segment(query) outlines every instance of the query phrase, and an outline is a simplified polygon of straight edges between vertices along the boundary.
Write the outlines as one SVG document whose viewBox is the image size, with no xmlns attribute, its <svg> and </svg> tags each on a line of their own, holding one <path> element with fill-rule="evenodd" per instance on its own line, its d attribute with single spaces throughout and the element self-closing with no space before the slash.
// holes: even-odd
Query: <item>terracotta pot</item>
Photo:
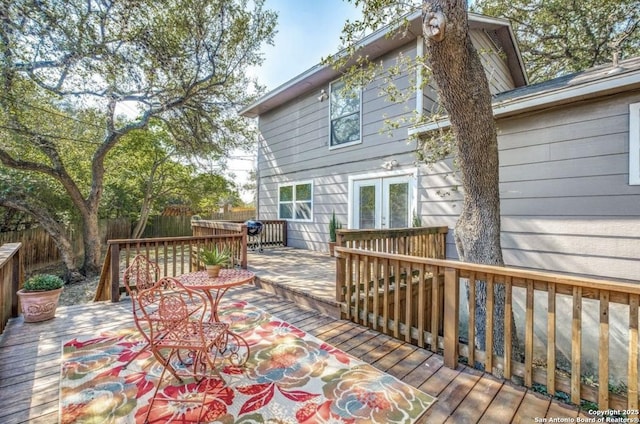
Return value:
<svg viewBox="0 0 640 424">
<path fill-rule="evenodd" d="M 26 292 L 22 289 L 17 292 L 20 299 L 21 308 L 25 322 L 38 322 L 48 320 L 54 318 L 58 303 L 59 298 L 63 288 L 53 290 L 33 292 Z"/>
<path fill-rule="evenodd" d="M 329 252 L 330 256 L 334 257 L 334 250 L 336 243 L 337 242 L 329 242 Z"/>
<path fill-rule="evenodd" d="M 208 275 L 213 278 L 218 277 L 219 274 L 221 269 L 221 266 L 217 265 L 206 265 L 206 270 Z"/>
</svg>

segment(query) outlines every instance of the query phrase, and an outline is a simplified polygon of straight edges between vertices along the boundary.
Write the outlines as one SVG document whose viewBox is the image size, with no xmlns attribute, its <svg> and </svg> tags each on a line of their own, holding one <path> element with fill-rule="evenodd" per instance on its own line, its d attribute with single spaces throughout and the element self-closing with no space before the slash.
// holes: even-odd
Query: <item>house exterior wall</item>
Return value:
<svg viewBox="0 0 640 424">
<path fill-rule="evenodd" d="M 629 104 L 640 102 L 640 92 L 636 91 L 504 119 L 497 120 L 500 169 L 500 180 L 502 244 L 505 264 L 513 266 L 624 280 L 638 280 L 640 273 L 640 185 L 629 185 Z M 462 206 L 462 193 L 455 191 L 457 182 L 450 162 L 441 162 L 430 168 L 421 168 L 419 208 L 424 225 L 447 225 L 452 229 Z M 449 257 L 455 257 L 455 247 L 451 230 L 446 251 Z"/>
<path fill-rule="evenodd" d="M 640 274 L 640 186 L 628 185 L 629 161 L 629 104 L 640 102 L 640 92 L 635 91 L 588 102 L 581 102 L 528 115 L 498 121 L 499 138 L 502 223 L 502 242 L 505 262 L 511 265 L 620 279 L 639 280 Z"/>
<path fill-rule="evenodd" d="M 416 173 L 415 143 L 407 143 L 407 126 L 397 129 L 390 135 L 381 133 L 383 119 L 400 117 L 415 109 L 416 103 L 414 95 L 405 104 L 392 104 L 379 95 L 379 84 L 375 82 L 366 87 L 362 94 L 362 143 L 346 147 L 329 149 L 329 101 L 318 102 L 319 89 L 314 89 L 292 101 L 259 116 L 259 127 L 261 135 L 258 151 L 258 211 L 260 219 L 278 219 L 278 184 L 313 180 L 313 222 L 288 221 L 288 242 L 290 246 L 315 250 L 327 250 L 329 220 L 334 210 L 339 221 L 346 227 L 349 214 L 349 176 L 385 175 L 381 165 L 384 161 L 395 159 L 399 164 L 389 174 Z M 487 33 L 474 29 L 471 33 L 473 43 L 482 53 L 482 59 L 487 67 L 487 74 L 491 79 L 491 90 L 495 93 L 515 87 L 507 67 Z M 417 53 L 416 40 L 412 40 L 400 48 L 381 58 L 387 66 L 394 65 L 399 52 L 414 58 Z M 423 92 L 422 109 L 429 113 L 435 110 L 436 95 L 433 87 L 427 86 Z M 408 87 L 410 76 L 402 75 L 394 82 L 400 88 Z M 418 180 L 429 181 L 425 175 L 429 172 L 426 168 L 418 170 Z M 329 94 L 330 80 L 322 87 Z M 418 186 L 418 198 L 425 187 Z M 447 250 L 455 255 L 455 248 L 449 246 Z M 457 215 L 455 209 L 450 215 Z M 449 243 L 454 243 L 450 235 Z"/>
<path fill-rule="evenodd" d="M 397 129 L 391 135 L 379 133 L 382 128 L 381 117 L 385 114 L 390 118 L 401 116 L 407 112 L 406 108 L 415 105 L 415 95 L 404 104 L 391 104 L 379 95 L 379 90 L 374 82 L 362 91 L 362 111 L 361 144 L 329 149 L 329 101 L 318 101 L 319 90 L 312 90 L 294 101 L 259 116 L 259 126 L 261 137 L 258 150 L 258 171 L 260 183 L 258 198 L 259 215 L 261 219 L 276 219 L 278 215 L 278 184 L 313 180 L 313 222 L 288 221 L 288 245 L 313 250 L 327 250 L 329 220 L 334 210 L 339 221 L 346 227 L 348 212 L 348 176 L 380 170 L 381 163 L 392 158 L 399 160 L 400 167 L 413 168 L 415 144 L 411 146 L 406 143 L 407 126 Z M 405 45 L 400 51 L 414 58 L 416 49 L 414 41 Z M 407 74 L 396 80 L 398 87 L 406 87 L 409 83 Z M 397 51 L 382 58 L 387 65 L 396 61 Z M 330 81 L 323 87 L 328 94 Z"/>
<path fill-rule="evenodd" d="M 507 64 L 501 56 L 499 49 L 487 32 L 479 30 L 472 30 L 470 36 L 472 42 L 478 52 L 490 85 L 490 92 L 494 94 L 513 89 L 515 85 Z"/>
</svg>

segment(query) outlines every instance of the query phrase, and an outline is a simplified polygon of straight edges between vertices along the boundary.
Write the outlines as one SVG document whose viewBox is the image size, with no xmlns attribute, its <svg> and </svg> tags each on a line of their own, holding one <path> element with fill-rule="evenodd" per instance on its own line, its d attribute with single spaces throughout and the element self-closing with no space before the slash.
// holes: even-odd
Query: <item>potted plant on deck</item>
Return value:
<svg viewBox="0 0 640 424">
<path fill-rule="evenodd" d="M 343 225 L 337 220 L 335 215 L 335 211 L 333 211 L 332 216 L 329 222 L 329 250 L 330 256 L 334 256 L 334 249 L 336 242 L 336 230 L 341 229 Z"/>
<path fill-rule="evenodd" d="M 26 280 L 22 288 L 17 293 L 20 299 L 21 307 L 25 322 L 38 322 L 52 319 L 55 315 L 60 295 L 63 289 L 64 283 L 60 277 L 49 274 L 39 274 L 33 276 Z"/>
<path fill-rule="evenodd" d="M 220 249 L 216 246 L 214 246 L 213 249 L 206 249 L 202 251 L 199 255 L 200 259 L 205 266 L 207 272 L 210 277 L 217 277 L 219 274 L 221 268 L 228 265 L 230 261 L 231 257 L 231 252 L 227 247 Z"/>
</svg>

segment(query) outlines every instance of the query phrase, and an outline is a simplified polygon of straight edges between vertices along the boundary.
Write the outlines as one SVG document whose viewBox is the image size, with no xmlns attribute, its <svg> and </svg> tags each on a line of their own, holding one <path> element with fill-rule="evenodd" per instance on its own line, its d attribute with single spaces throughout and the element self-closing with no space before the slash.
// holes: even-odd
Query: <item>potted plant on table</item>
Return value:
<svg viewBox="0 0 640 424">
<path fill-rule="evenodd" d="M 64 282 L 60 277 L 49 274 L 39 274 L 33 276 L 26 280 L 22 288 L 17 293 L 20 299 L 21 307 L 25 322 L 38 322 L 52 319 L 55 315 L 60 295 L 63 289 Z"/>
<path fill-rule="evenodd" d="M 216 246 L 214 246 L 213 249 L 205 249 L 201 251 L 199 255 L 202 262 L 204 264 L 208 274 L 211 277 L 217 277 L 219 274 L 221 268 L 228 265 L 230 261 L 231 257 L 231 252 L 227 247 L 220 249 Z"/>
<path fill-rule="evenodd" d="M 332 216 L 329 222 L 329 250 L 330 256 L 334 256 L 334 249 L 336 242 L 336 230 L 342 229 L 342 224 L 337 220 L 335 215 L 335 211 L 333 211 Z"/>
</svg>

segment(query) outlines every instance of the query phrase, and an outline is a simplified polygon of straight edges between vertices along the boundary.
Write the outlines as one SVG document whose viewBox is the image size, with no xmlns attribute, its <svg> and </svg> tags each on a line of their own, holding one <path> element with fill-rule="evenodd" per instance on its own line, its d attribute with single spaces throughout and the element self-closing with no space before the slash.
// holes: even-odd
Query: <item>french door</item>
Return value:
<svg viewBox="0 0 640 424">
<path fill-rule="evenodd" d="M 358 229 L 389 228 L 401 228 L 410 226 L 413 207 L 414 193 L 414 178 L 410 175 L 397 176 L 355 180 L 352 187 L 353 195 L 351 228 Z"/>
</svg>

